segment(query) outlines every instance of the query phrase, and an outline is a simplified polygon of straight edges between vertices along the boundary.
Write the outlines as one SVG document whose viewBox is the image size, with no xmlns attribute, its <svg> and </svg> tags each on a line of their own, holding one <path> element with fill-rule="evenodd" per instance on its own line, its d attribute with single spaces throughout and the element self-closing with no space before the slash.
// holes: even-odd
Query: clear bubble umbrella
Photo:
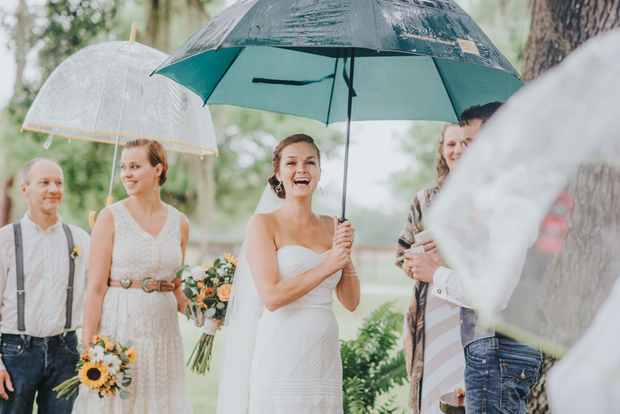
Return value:
<svg viewBox="0 0 620 414">
<path fill-rule="evenodd" d="M 49 147 L 54 135 L 77 139 L 116 144 L 108 202 L 108 206 L 112 201 L 112 189 L 118 146 L 132 140 L 141 138 L 159 141 L 169 150 L 202 155 L 217 154 L 216 138 L 210 112 L 197 96 L 178 84 L 163 77 L 149 77 L 150 73 L 169 56 L 160 51 L 136 42 L 134 22 L 130 41 L 114 41 L 101 43 L 84 48 L 69 57 L 57 67 L 44 84 L 26 115 L 22 130 L 48 133 L 49 137 L 44 146 Z"/>
<path fill-rule="evenodd" d="M 457 271 L 462 287 L 478 311 L 481 320 L 505 334 L 527 342 L 535 342 L 548 353 L 558 357 L 565 355 L 591 325 L 595 315 L 610 293 L 620 273 L 620 148 L 618 107 L 620 103 L 620 30 L 615 30 L 591 40 L 555 68 L 512 97 L 484 127 L 446 182 L 429 216 L 429 226 L 449 264 Z M 607 322 L 608 333 L 615 341 L 600 338 L 601 345 L 616 343 L 613 347 L 591 349 L 577 356 L 581 363 L 620 389 L 620 352 L 617 344 L 620 339 L 620 326 L 616 318 Z"/>
</svg>

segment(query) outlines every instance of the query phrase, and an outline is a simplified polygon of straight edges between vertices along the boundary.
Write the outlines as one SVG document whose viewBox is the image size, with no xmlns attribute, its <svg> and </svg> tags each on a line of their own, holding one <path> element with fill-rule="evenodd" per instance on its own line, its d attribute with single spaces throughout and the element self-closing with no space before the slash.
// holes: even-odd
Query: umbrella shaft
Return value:
<svg viewBox="0 0 620 414">
<path fill-rule="evenodd" d="M 348 85 L 348 98 L 347 121 L 345 149 L 344 170 L 343 180 L 342 203 L 342 214 L 339 220 L 342 223 L 347 220 L 345 217 L 348 170 L 348 164 L 350 140 L 351 115 L 352 111 L 352 101 L 354 93 L 353 87 L 354 71 L 355 48 L 350 50 L 351 55 L 350 66 L 350 73 Z"/>
<path fill-rule="evenodd" d="M 120 135 L 117 135 L 117 138 L 115 146 L 113 162 L 111 177 L 109 191 L 108 198 L 112 197 L 112 193 L 115 174 L 116 165 L 117 161 L 117 156 L 120 138 Z"/>
</svg>

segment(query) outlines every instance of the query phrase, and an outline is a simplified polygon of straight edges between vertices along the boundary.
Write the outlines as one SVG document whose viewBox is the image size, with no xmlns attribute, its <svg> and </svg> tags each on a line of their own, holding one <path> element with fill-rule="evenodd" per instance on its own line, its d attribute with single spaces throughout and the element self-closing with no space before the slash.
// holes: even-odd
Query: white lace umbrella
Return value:
<svg viewBox="0 0 620 414">
<path fill-rule="evenodd" d="M 141 138 L 159 141 L 169 150 L 191 153 L 200 155 L 217 154 L 217 144 L 210 111 L 205 107 L 197 96 L 178 84 L 164 77 L 149 77 L 150 73 L 169 56 L 165 53 L 136 42 L 134 22 L 130 41 L 112 41 L 89 46 L 72 55 L 57 67 L 44 84 L 26 115 L 22 129 L 50 134 L 45 147 L 50 146 L 53 135 L 69 138 L 116 144 L 108 204 L 110 204 L 118 146 L 132 140 Z"/>
</svg>

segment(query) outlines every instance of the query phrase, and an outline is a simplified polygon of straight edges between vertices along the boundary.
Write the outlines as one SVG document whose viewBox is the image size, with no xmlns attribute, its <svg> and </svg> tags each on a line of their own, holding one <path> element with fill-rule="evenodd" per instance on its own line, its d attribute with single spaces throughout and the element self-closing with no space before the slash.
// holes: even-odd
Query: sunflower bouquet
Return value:
<svg viewBox="0 0 620 414">
<path fill-rule="evenodd" d="M 176 275 L 180 277 L 183 272 L 188 270 L 190 274 L 183 281 L 185 295 L 191 303 L 186 312 L 188 319 L 193 319 L 197 326 L 203 325 L 203 334 L 196 345 L 188 363 L 192 371 L 204 375 L 209 368 L 214 338 L 217 328 L 216 320 L 225 318 L 237 262 L 233 254 L 225 254 L 224 260 L 217 258 L 212 265 L 203 265 L 189 269 L 189 266 L 183 266 Z"/>
<path fill-rule="evenodd" d="M 57 398 L 69 399 L 81 383 L 99 391 L 99 397 L 116 396 L 117 391 L 121 399 L 126 399 L 131 395 L 122 388 L 130 385 L 133 377 L 128 371 L 129 365 L 137 360 L 137 351 L 130 340 L 125 346 L 106 337 L 95 335 L 87 348 L 84 344 L 77 347 L 82 355 L 76 366 L 78 375 L 64 382 L 52 390 L 59 392 Z M 118 378 L 122 373 L 122 379 Z"/>
</svg>

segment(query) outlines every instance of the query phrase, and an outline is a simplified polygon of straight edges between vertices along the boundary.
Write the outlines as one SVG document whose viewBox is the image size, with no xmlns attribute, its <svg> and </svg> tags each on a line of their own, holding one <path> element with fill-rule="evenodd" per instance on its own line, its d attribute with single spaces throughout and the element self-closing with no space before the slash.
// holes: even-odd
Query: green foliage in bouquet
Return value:
<svg viewBox="0 0 620 414">
<path fill-rule="evenodd" d="M 403 384 L 407 379 L 406 367 L 404 353 L 402 349 L 395 353 L 391 352 L 397 344 L 403 329 L 403 315 L 392 311 L 394 303 L 388 302 L 376 309 L 364 322 L 359 331 L 358 338 L 350 341 L 341 341 L 341 353 L 343 369 L 344 414 L 385 414 L 397 412 L 398 408 L 393 407 L 394 397 L 390 398 L 387 403 L 377 407 L 377 399 L 380 395 L 388 393 L 393 386 Z"/>
<path fill-rule="evenodd" d="M 188 319 L 192 319 L 197 326 L 204 324 L 204 332 L 195 347 L 188 362 L 192 371 L 204 375 L 209 368 L 215 332 L 216 332 L 214 320 L 225 318 L 237 262 L 233 254 L 225 254 L 224 260 L 217 258 L 212 265 L 204 265 L 190 269 L 187 265 L 182 266 L 177 273 L 177 277 L 181 277 L 186 270 L 192 274 L 183 279 L 183 289 L 185 296 L 191 301 L 191 306 L 187 306 L 186 313 Z"/>
</svg>

